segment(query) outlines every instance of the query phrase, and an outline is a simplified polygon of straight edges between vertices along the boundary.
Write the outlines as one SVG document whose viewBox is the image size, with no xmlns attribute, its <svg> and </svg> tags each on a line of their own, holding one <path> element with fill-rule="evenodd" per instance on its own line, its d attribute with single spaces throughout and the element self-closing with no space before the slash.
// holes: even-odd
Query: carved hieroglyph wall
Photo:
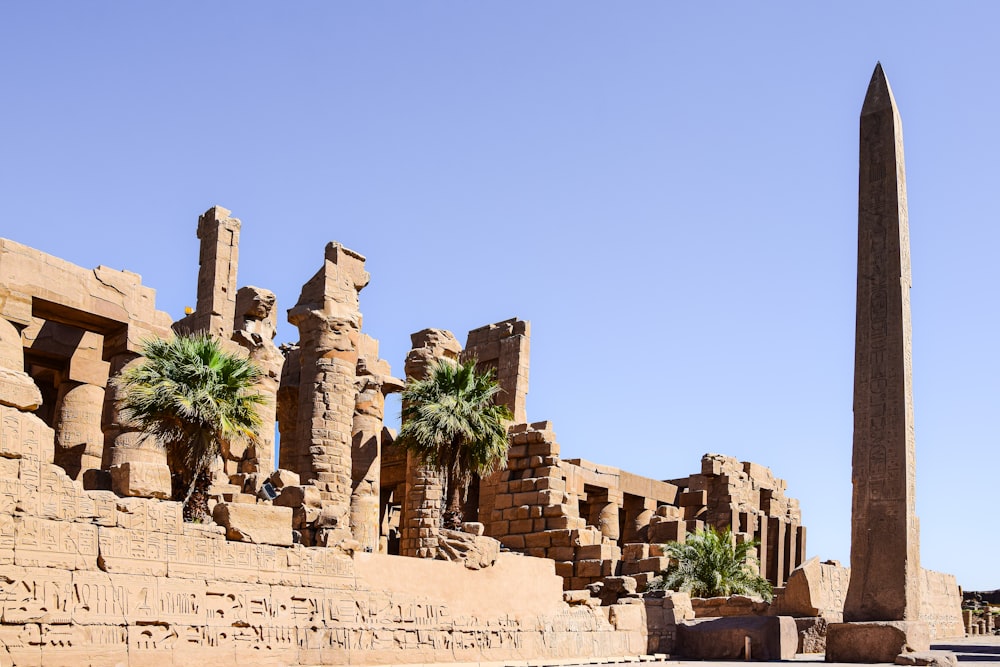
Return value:
<svg viewBox="0 0 1000 667">
<path fill-rule="evenodd" d="M 562 584 L 550 561 L 504 553 L 492 568 L 474 572 L 454 563 L 359 553 L 352 558 L 335 549 L 279 546 L 227 541 L 220 526 L 183 523 L 180 503 L 137 498 L 120 498 L 108 491 L 85 491 L 52 462 L 55 433 L 33 414 L 11 407 L 0 408 L 0 665 L 153 665 L 199 663 L 222 665 L 354 664 L 467 661 L 634 654 L 646 651 L 645 635 L 640 624 L 619 631 L 612 608 L 570 607 L 562 601 Z"/>
</svg>

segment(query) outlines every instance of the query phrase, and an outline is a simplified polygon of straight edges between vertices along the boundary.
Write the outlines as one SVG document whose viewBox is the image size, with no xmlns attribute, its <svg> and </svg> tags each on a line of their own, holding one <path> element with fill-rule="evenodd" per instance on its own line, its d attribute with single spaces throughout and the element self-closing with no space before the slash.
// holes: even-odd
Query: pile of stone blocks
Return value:
<svg viewBox="0 0 1000 667">
<path fill-rule="evenodd" d="M 807 532 L 802 524 L 798 500 L 785 496 L 786 482 L 774 476 L 769 468 L 750 462 L 740 462 L 736 458 L 707 453 L 703 458 L 701 472 L 672 482 L 683 488 L 678 503 L 683 512 L 684 530 L 691 533 L 710 525 L 719 530 L 729 529 L 737 540 L 758 540 L 757 556 L 761 574 L 777 587 L 783 586 L 789 575 L 804 559 Z M 650 541 L 680 540 L 681 523 L 675 510 L 659 510 L 667 515 L 650 527 Z"/>
<path fill-rule="evenodd" d="M 500 540 L 505 547 L 530 555 L 554 560 L 557 574 L 563 577 L 566 590 L 585 588 L 589 584 L 617 573 L 622 551 L 596 527 L 587 525 L 586 519 L 580 516 L 577 499 L 567 491 L 566 473 L 561 466 L 558 444 L 550 421 L 529 424 L 517 424 L 511 428 L 511 445 L 508 456 L 508 467 L 493 479 L 484 481 L 480 498 L 480 508 L 490 508 L 486 523 L 486 533 Z"/>
<path fill-rule="evenodd" d="M 482 481 L 479 509 L 488 534 L 500 540 L 505 547 L 533 556 L 553 559 L 567 590 L 581 589 L 608 576 L 625 575 L 635 578 L 641 590 L 670 564 L 662 544 L 673 541 L 683 542 L 688 534 L 711 526 L 732 531 L 735 540 L 760 540 L 757 552 L 764 576 L 780 587 L 790 571 L 800 563 L 805 552 L 805 531 L 801 524 L 797 500 L 785 496 L 785 481 L 774 477 L 767 467 L 714 454 L 704 455 L 701 472 L 679 480 L 659 481 L 578 459 L 563 460 L 550 421 L 512 425 L 507 469 Z"/>
</svg>

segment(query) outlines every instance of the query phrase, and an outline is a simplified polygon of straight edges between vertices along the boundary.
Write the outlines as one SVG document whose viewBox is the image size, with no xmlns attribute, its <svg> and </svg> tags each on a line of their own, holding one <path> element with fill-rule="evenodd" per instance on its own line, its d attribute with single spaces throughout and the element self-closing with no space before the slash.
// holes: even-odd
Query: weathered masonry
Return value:
<svg viewBox="0 0 1000 667">
<path fill-rule="evenodd" d="M 514 414 L 506 469 L 474 481 L 465 503 L 467 522 L 461 531 L 442 528 L 443 483 L 440 474 L 401 450 L 385 420 L 385 397 L 406 384 L 379 355 L 379 342 L 363 332 L 360 293 L 371 281 L 362 255 L 333 241 L 324 248 L 286 318 L 298 333 L 296 343 L 275 346 L 279 302 L 273 291 L 237 284 L 241 221 L 216 205 L 198 219 L 200 246 L 196 309 L 176 323 L 154 306 L 154 292 L 135 274 L 102 267 L 87 269 L 0 238 L 0 665 L 75 665 L 85 658 L 103 664 L 360 664 L 584 658 L 695 649 L 683 639 L 713 626 L 704 618 L 778 616 L 744 624 L 783 636 L 775 658 L 805 647 L 826 647 L 838 660 L 893 659 L 900 649 L 962 632 L 958 588 L 953 576 L 920 569 L 915 499 L 909 306 L 909 259 L 900 122 L 880 66 L 872 80 L 862 114 L 852 570 L 807 556 L 806 528 L 785 482 L 762 465 L 707 453 L 694 474 L 660 481 L 581 459 L 565 458 L 551 422 L 528 419 L 531 324 L 516 317 L 473 329 L 463 344 L 448 330 L 429 328 L 413 333 L 402 376 L 422 379 L 434 362 L 470 360 L 497 374 L 502 400 Z M 225 446 L 214 466 L 210 493 L 214 524 L 183 523 L 180 504 L 170 500 L 173 474 L 162 446 L 121 419 L 113 378 L 140 357 L 142 339 L 200 332 L 260 364 L 263 432 L 256 444 Z M 760 573 L 778 589 L 774 605 L 746 598 L 690 600 L 686 594 L 642 594 L 650 580 L 669 565 L 662 545 L 708 527 L 731 531 L 733 541 L 756 540 Z M 281 435 L 275 458 L 274 425 Z"/>
</svg>

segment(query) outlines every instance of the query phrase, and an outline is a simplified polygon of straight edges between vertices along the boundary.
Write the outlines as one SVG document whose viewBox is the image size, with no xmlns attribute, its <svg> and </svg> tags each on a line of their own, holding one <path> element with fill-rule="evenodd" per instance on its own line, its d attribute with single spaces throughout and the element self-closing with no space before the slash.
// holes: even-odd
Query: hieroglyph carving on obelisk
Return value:
<svg viewBox="0 0 1000 667">
<path fill-rule="evenodd" d="M 860 119 L 858 272 L 855 358 L 851 578 L 845 605 L 844 621 L 915 620 L 919 614 L 919 528 L 915 510 L 915 449 L 912 380 L 912 351 L 909 290 L 911 286 L 908 222 L 901 122 L 892 92 L 879 64 L 869 85 Z"/>
</svg>

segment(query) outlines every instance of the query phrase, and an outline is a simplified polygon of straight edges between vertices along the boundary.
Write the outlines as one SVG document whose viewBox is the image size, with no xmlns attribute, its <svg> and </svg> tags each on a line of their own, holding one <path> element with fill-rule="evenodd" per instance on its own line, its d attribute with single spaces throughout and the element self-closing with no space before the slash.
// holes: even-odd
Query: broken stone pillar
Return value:
<svg viewBox="0 0 1000 667">
<path fill-rule="evenodd" d="M 484 326 L 469 332 L 465 349 L 461 355 L 462 360 L 477 359 L 477 372 L 483 372 L 489 369 L 493 370 L 501 391 L 496 400 L 506 406 L 512 411 L 514 423 L 527 423 L 526 398 L 528 392 L 530 361 L 530 323 L 514 318 L 504 321 Z"/>
<path fill-rule="evenodd" d="M 406 486 L 405 500 L 402 506 L 400 555 L 433 559 L 437 553 L 444 498 L 444 477 L 437 469 L 421 464 L 412 454 L 407 453 Z M 412 348 L 405 360 L 405 372 L 408 380 L 425 379 L 431 365 L 442 359 L 457 361 L 461 352 L 461 346 L 450 331 L 435 329 L 425 329 L 411 335 Z"/>
<path fill-rule="evenodd" d="M 24 355 L 20 332 L 15 326 L 5 319 L 0 318 L 0 405 L 10 406 L 25 411 L 34 411 L 42 404 L 42 397 L 39 388 L 24 369 Z"/>
<path fill-rule="evenodd" d="M 265 403 L 257 407 L 261 420 L 261 427 L 257 444 L 248 445 L 238 472 L 270 474 L 274 467 L 274 435 L 276 418 L 278 389 L 284 357 L 273 342 L 276 332 L 276 297 L 271 291 L 247 285 L 237 292 L 235 329 L 232 335 L 232 339 L 248 350 L 250 359 L 262 370 L 262 376 L 255 389 L 266 398 Z"/>
<path fill-rule="evenodd" d="M 620 507 L 623 501 L 623 495 L 621 491 L 606 489 L 601 489 L 596 492 L 588 493 L 588 503 L 592 509 L 588 522 L 597 527 L 605 538 L 616 544 L 620 536 Z"/>
<path fill-rule="evenodd" d="M 907 209 L 901 124 L 895 101 L 880 64 L 875 68 L 861 112 L 860 131 L 857 307 L 855 362 L 851 576 L 844 609 L 844 623 L 829 626 L 826 660 L 845 662 L 891 662 L 903 651 L 923 651 L 929 648 L 928 624 L 918 621 L 921 609 L 918 519 L 915 510 L 915 444 L 913 418 L 911 335 L 909 291 L 911 283 Z"/>
<path fill-rule="evenodd" d="M 299 389 L 301 366 L 300 348 L 296 345 L 282 345 L 281 349 L 285 356 L 281 371 L 279 386 L 277 397 L 277 419 L 280 438 L 279 447 L 279 468 L 293 472 L 301 476 L 303 472 L 299 467 L 302 459 L 297 432 L 297 424 L 299 404 Z"/>
<path fill-rule="evenodd" d="M 120 496 L 159 498 L 172 498 L 171 474 L 165 450 L 154 437 L 143 434 L 134 426 L 124 422 L 118 408 L 119 389 L 113 380 L 108 386 L 105 399 L 104 416 L 105 467 L 110 470 L 112 490 Z M 131 352 L 122 352 L 112 357 L 110 362 L 113 377 L 117 376 L 130 365 L 142 363 L 143 358 Z"/>
<path fill-rule="evenodd" d="M 362 333 L 359 337 L 359 357 L 357 367 L 357 388 L 352 435 L 352 489 L 350 522 L 352 535 L 364 551 L 373 552 L 378 550 L 380 534 L 379 516 L 381 487 L 380 482 L 385 393 L 402 390 L 403 382 L 392 377 L 389 363 L 378 358 L 378 341 Z"/>
<path fill-rule="evenodd" d="M 323 507 L 318 524 L 317 543 L 326 546 L 351 538 L 349 522 L 352 476 L 351 453 L 356 391 L 355 384 L 361 316 L 359 310 L 358 293 L 369 282 L 369 275 L 364 269 L 364 257 L 335 243 L 326 246 L 323 267 L 304 285 L 298 303 L 288 313 L 289 322 L 298 327 L 300 334 L 300 382 L 309 390 L 301 392 L 296 431 L 302 448 L 308 447 L 308 465 L 301 465 L 304 481 L 312 482 L 320 491 Z"/>
<path fill-rule="evenodd" d="M 231 211 L 215 205 L 199 217 L 197 235 L 200 240 L 199 270 L 196 307 L 194 312 L 174 324 L 174 331 L 195 333 L 204 332 L 226 341 L 230 339 L 234 326 L 237 293 L 236 288 L 238 261 L 238 246 L 241 221 L 230 216 Z"/>
<path fill-rule="evenodd" d="M 767 517 L 768 526 L 767 537 L 768 541 L 767 548 L 767 554 L 768 562 L 765 576 L 772 582 L 775 587 L 780 587 L 784 586 L 787 567 L 786 536 L 787 523 L 781 517 Z"/>
<path fill-rule="evenodd" d="M 100 425 L 105 396 L 105 387 L 68 381 L 63 381 L 60 385 L 56 407 L 55 430 L 55 463 L 63 468 L 72 479 L 80 479 L 83 471 L 89 469 L 100 469 L 104 450 L 104 435 Z"/>
</svg>

